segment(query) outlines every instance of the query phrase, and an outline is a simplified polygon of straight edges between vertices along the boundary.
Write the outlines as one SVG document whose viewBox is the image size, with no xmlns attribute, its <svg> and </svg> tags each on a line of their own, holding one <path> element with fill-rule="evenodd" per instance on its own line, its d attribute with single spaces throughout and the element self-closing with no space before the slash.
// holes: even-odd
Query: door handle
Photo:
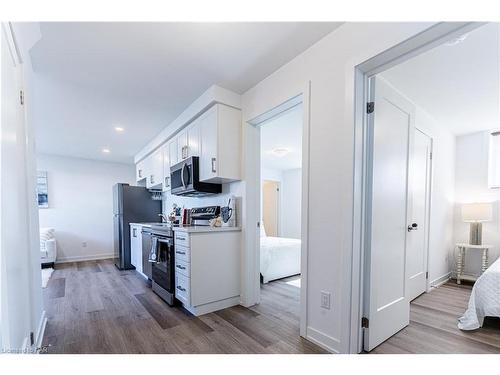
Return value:
<svg viewBox="0 0 500 375">
<path fill-rule="evenodd" d="M 417 230 L 418 229 L 418 225 L 417 223 L 413 223 L 407 227 L 409 233 L 410 232 L 414 230 Z"/>
</svg>

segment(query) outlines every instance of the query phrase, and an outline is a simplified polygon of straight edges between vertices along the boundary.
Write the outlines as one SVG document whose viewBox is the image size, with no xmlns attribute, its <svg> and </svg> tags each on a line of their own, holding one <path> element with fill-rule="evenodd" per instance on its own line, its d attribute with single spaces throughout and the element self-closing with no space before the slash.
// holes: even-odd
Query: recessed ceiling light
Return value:
<svg viewBox="0 0 500 375">
<path fill-rule="evenodd" d="M 272 150 L 272 152 L 273 154 L 278 157 L 282 157 L 288 154 L 291 151 L 287 148 L 276 148 Z"/>
<path fill-rule="evenodd" d="M 104 153 L 110 153 L 110 149 L 106 148 L 103 148 L 102 151 Z"/>
<path fill-rule="evenodd" d="M 464 34 L 460 36 L 450 40 L 445 43 L 448 46 L 453 46 L 458 44 L 464 41 L 468 36 L 468 34 Z"/>
<path fill-rule="evenodd" d="M 119 126 L 117 126 L 114 128 L 116 132 L 123 132 L 124 130 L 124 128 Z"/>
</svg>

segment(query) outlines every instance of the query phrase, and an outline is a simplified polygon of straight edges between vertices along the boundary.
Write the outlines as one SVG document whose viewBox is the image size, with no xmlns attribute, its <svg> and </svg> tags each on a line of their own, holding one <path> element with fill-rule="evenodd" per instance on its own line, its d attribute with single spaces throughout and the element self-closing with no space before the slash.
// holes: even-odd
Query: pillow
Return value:
<svg viewBox="0 0 500 375">
<path fill-rule="evenodd" d="M 264 223 L 265 222 L 261 221 L 260 226 L 260 237 L 267 237 L 267 235 L 265 231 L 264 224 Z"/>
</svg>

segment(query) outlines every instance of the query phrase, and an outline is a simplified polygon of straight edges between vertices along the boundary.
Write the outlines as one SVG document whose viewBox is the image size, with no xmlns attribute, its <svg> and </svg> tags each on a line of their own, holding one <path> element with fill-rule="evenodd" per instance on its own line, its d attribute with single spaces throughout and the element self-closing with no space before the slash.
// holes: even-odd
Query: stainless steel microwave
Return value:
<svg viewBox="0 0 500 375">
<path fill-rule="evenodd" d="M 222 189 L 221 184 L 217 184 L 201 182 L 199 180 L 199 157 L 192 156 L 174 165 L 170 169 L 171 194 L 183 196 L 201 196 L 221 193 Z"/>
</svg>

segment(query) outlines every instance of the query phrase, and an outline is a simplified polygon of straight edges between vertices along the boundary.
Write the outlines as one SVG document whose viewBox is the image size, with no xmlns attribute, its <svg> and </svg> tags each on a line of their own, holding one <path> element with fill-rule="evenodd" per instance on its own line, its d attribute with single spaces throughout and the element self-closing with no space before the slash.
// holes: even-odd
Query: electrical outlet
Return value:
<svg viewBox="0 0 500 375">
<path fill-rule="evenodd" d="M 331 307 L 331 301 L 330 303 L 331 298 L 329 297 L 331 297 L 330 293 L 325 291 L 321 291 L 321 307 L 326 309 L 330 309 Z"/>
<path fill-rule="evenodd" d="M 85 248 L 87 247 L 87 242 L 82 242 L 82 247 Z"/>
</svg>

